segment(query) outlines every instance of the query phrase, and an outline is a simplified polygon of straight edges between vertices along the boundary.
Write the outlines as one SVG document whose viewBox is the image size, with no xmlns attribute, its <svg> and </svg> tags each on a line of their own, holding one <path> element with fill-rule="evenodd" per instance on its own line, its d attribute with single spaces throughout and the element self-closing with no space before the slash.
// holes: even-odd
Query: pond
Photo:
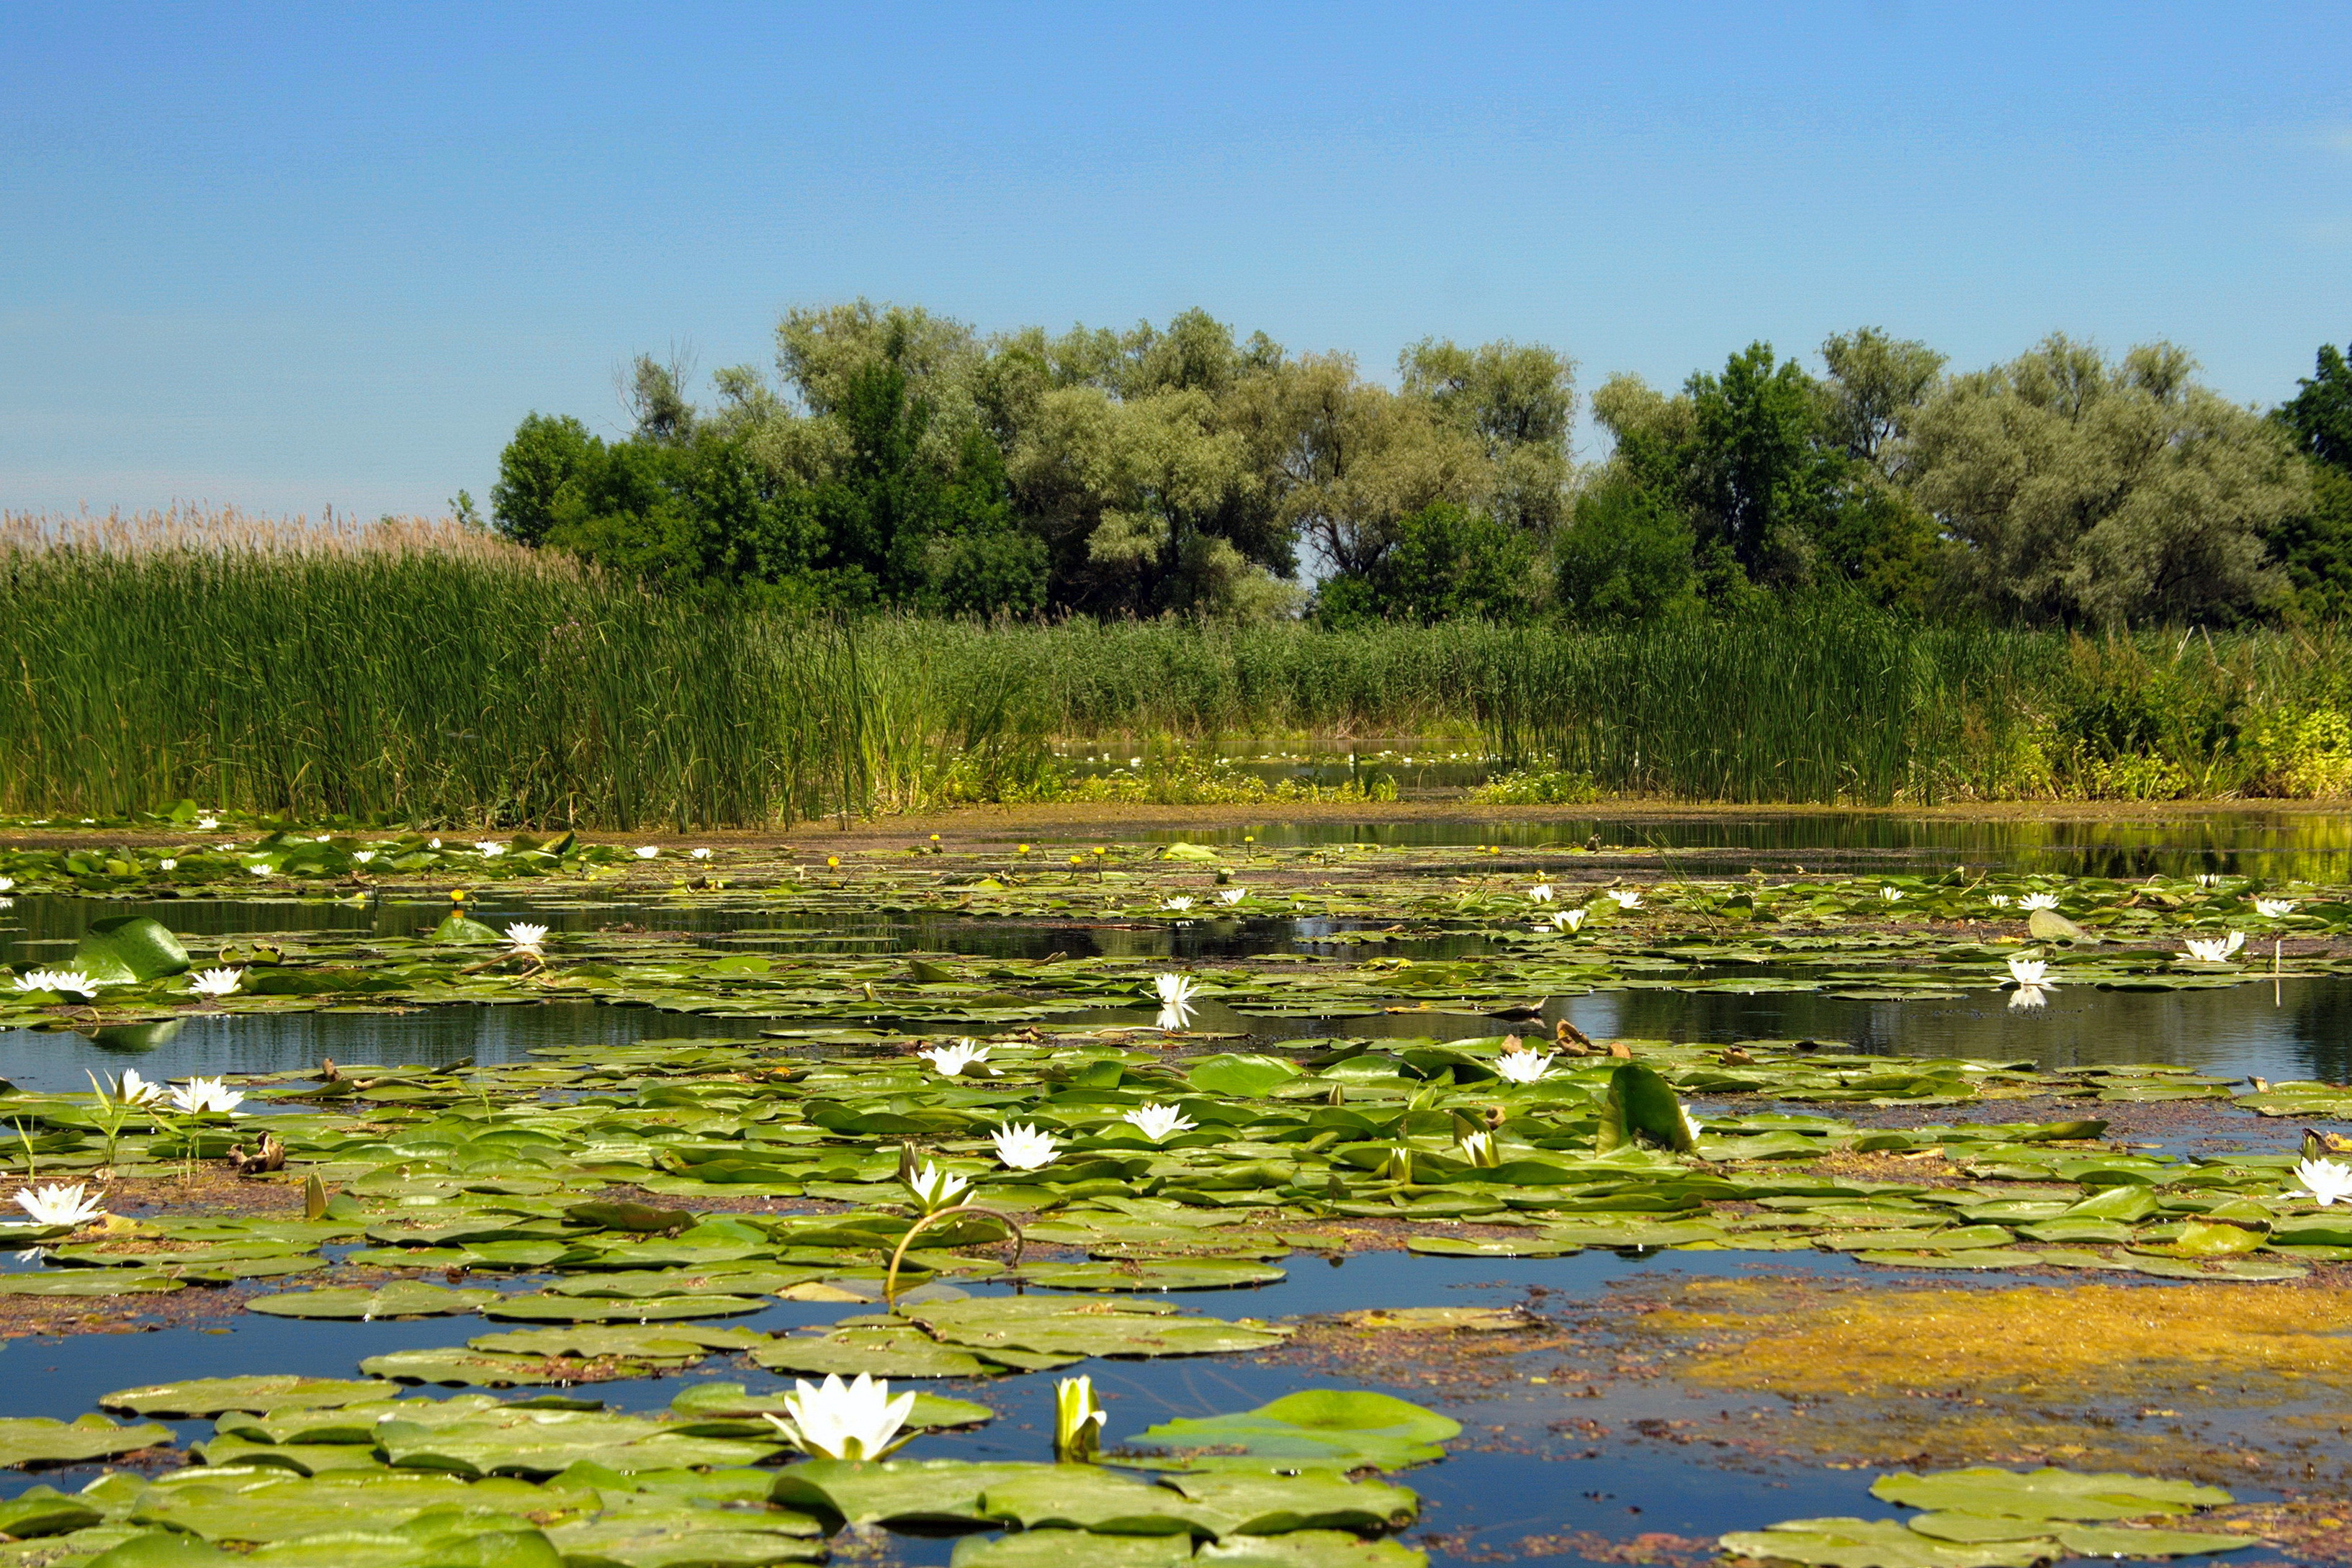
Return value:
<svg viewBox="0 0 2352 1568">
<path fill-rule="evenodd" d="M 315 1505 L 283 1489 L 306 1463 L 359 1484 L 506 1462 L 529 1495 L 570 1559 L 601 1565 L 808 1559 L 819 1542 L 687 1549 L 624 1534 L 625 1519 L 773 1526 L 801 1516 L 735 1503 L 783 1457 L 755 1409 L 821 1366 L 869 1364 L 965 1410 L 898 1456 L 940 1480 L 1051 1458 L 1057 1378 L 1093 1378 L 1114 1450 L 1161 1422 L 1231 1417 L 1316 1389 L 1383 1394 L 1449 1418 L 1442 1454 L 1378 1465 L 1418 1512 L 1384 1547 L 1309 1526 L 1204 1540 L 1200 1563 L 1706 1563 L 1718 1537 L 1792 1520 L 1894 1520 L 1903 1568 L 2220 1551 L 2222 1521 L 2295 1561 L 2339 1561 L 2323 1501 L 2352 1481 L 2339 1411 L 2352 1372 L 2331 1327 L 2352 1304 L 2352 1227 L 2294 1186 L 2299 1146 L 2351 1113 L 2352 960 L 2339 938 L 2342 867 L 2275 917 L 2189 873 L 2341 860 L 2308 820 L 2068 831 L 1856 815 L 1669 824 L 1700 857 L 1868 855 L 1929 873 L 1965 859 L 2027 877 L 2126 864 L 2161 886 L 2069 885 L 2063 908 L 2105 936 L 2038 942 L 1974 880 L 1786 883 L 1784 907 L 1659 878 L 1638 905 L 1570 888 L 1591 927 L 1531 936 L 1527 876 L 1464 876 L 1456 860 L 1253 862 L 1234 873 L 1261 908 L 1221 917 L 1164 904 L 1207 890 L 1201 863 L 1134 858 L 1057 889 L 876 863 L 824 882 L 664 895 L 580 886 L 487 885 L 453 937 L 446 891 L 96 900 L 21 891 L 0 922 L 0 964 L 62 965 L 125 915 L 152 917 L 249 983 L 205 1006 L 169 976 L 16 1009 L 0 1035 L 0 1116 L 42 1180 L 103 1181 L 118 1228 L 37 1234 L 0 1264 L 0 1445 L 68 1442 L 22 1417 L 139 1416 L 123 1392 L 216 1377 L 409 1378 L 373 1445 L 286 1438 L 299 1412 L 204 1418 L 155 1404 L 163 1427 L 89 1495 L 108 1512 L 40 1561 L 73 1565 L 158 1521 L 227 1541 Z M 1962 1551 L 1882 1478 L 1972 1464 L 2129 1471 L 2219 1509 L 2116 1544 L 2069 1513 Z M 1057 1534 L 1052 1510 L 989 1526 L 941 1517 L 831 1537 L 834 1560 L 1003 1568 L 1171 1561 L 1147 1536 Z M 1024 1220 L 1024 1247 L 975 1209 L 908 1254 L 908 1294 L 885 1312 L 888 1254 L 913 1242 L 902 1143 Z M 129 1069 L 155 1081 L 229 1075 L 247 1096 L 234 1120 L 162 1110 L 109 1128 L 88 1089 Z M 1167 1309 L 1213 1354 L 1109 1353 L 1030 1335 Z M 1495 825 L 1413 823 L 1393 840 L 1260 829 L 1255 845 L 1511 843 Z M 392 1568 L 433 1568 L 419 1506 L 366 1548 Z M 48 1468 L 0 1469 L 0 1499 L 106 1474 L 103 1454 Z M 541 1459 L 511 1433 L 610 1418 L 603 1446 Z M 2244 956 L 2200 968 L 2158 944 L 2250 923 Z M 990 1139 L 1024 1118 L 1046 1129 L 1059 1161 L 1024 1175 Z M 225 1157 L 267 1126 L 284 1134 L 287 1172 L 238 1181 Z M 994 1053 L 955 1076 L 907 1052 L 961 1034 Z M 1515 1078 L 1511 1035 L 1595 1051 Z M 1158 972 L 1199 979 L 1176 1027 L 1147 998 Z M 1782 1536 L 1798 1561 L 1878 1561 L 1815 1533 Z M 2053 971 L 2026 1005 L 2004 956 L 2040 952 Z M 543 959 L 494 935 L 515 920 L 550 926 Z M 444 1422 L 473 1459 L 418 1459 Z M 2179 1370 L 2119 1335 L 2194 1345 Z M 1523 840 L 1528 852 L 1608 827 L 1598 818 Z M 1145 1130 L 1155 1104 L 1190 1120 L 1171 1135 Z"/>
</svg>

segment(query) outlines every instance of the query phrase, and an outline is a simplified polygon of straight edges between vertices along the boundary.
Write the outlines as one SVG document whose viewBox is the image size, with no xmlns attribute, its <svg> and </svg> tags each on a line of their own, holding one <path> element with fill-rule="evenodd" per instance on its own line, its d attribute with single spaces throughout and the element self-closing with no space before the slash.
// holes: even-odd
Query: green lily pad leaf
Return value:
<svg viewBox="0 0 2352 1568">
<path fill-rule="evenodd" d="M 1872 1488 L 1873 1495 L 1885 1501 L 1928 1510 L 2044 1520 L 2101 1521 L 2223 1505 L 2234 1500 L 2225 1490 L 2196 1483 L 2118 1473 L 2084 1474 L 2049 1467 L 2023 1474 L 1990 1467 L 1920 1474 L 1903 1472 L 1880 1478 Z"/>
<path fill-rule="evenodd" d="M 569 1206 L 564 1211 L 565 1218 L 574 1222 L 605 1229 L 641 1234 L 656 1234 L 687 1229 L 695 1223 L 696 1216 L 688 1210 L 659 1208 L 642 1204 L 592 1202 Z"/>
<path fill-rule="evenodd" d="M 646 1322 L 740 1315 L 761 1311 L 771 1303 L 759 1298 L 719 1294 L 679 1294 L 644 1298 L 612 1298 L 537 1293 L 499 1296 L 493 1292 L 491 1301 L 482 1308 L 484 1316 L 499 1320 L 562 1322 Z"/>
<path fill-rule="evenodd" d="M 950 1559 L 950 1568 L 1185 1568 L 1194 1561 L 1192 1535 L 1121 1536 L 1103 1535 L 1078 1530 L 1020 1531 L 995 1538 L 971 1536 L 958 1542 Z"/>
<path fill-rule="evenodd" d="M 1345 1531 L 1299 1531 L 1274 1536 L 1240 1536 L 1201 1544 L 1193 1563 L 1223 1568 L 1426 1568 L 1427 1554 L 1387 1539 L 1369 1540 Z"/>
<path fill-rule="evenodd" d="M 81 970 L 94 981 L 106 984 L 141 983 L 186 972 L 191 966 L 190 956 L 175 935 L 151 916 L 124 916 L 93 922 L 76 946 L 72 967 Z"/>
<path fill-rule="evenodd" d="M 184 1482 L 152 1488 L 139 1498 L 132 1513 L 132 1522 L 165 1525 L 214 1542 L 283 1542 L 350 1531 L 392 1531 L 435 1509 L 521 1515 L 544 1511 L 554 1500 L 538 1486 L 509 1479 L 470 1483 L 454 1475 L 333 1472 L 310 1479 L 289 1477 L 257 1483 L 214 1481 L 198 1471 Z"/>
<path fill-rule="evenodd" d="M 1180 1315 L 1174 1304 L 1119 1296 L 1077 1302 L 1050 1298 L 975 1297 L 909 1308 L 905 1314 L 943 1343 L 992 1354 L 997 1349 L 1072 1356 L 1149 1356 L 1229 1353 L 1266 1348 L 1283 1342 L 1290 1332 L 1256 1323 L 1234 1322 L 1203 1316 Z"/>
<path fill-rule="evenodd" d="M 2076 1556 L 2138 1559 L 2224 1553 L 2261 1543 L 2255 1538 L 2224 1533 L 2071 1525 L 2057 1530 L 2057 1538 L 2069 1552 Z"/>
<path fill-rule="evenodd" d="M 385 1469 L 373 1442 L 348 1444 L 309 1442 L 287 1445 L 277 1445 L 232 1437 L 216 1437 L 193 1448 L 207 1467 L 261 1466 L 283 1469 L 297 1475 L 309 1476 L 331 1470 Z"/>
<path fill-rule="evenodd" d="M 538 1358 L 491 1354 L 465 1350 L 427 1348 L 388 1353 L 366 1358 L 360 1364 L 362 1371 L 375 1377 L 408 1383 L 491 1387 L 542 1386 L 576 1382 L 581 1379 L 581 1363 L 568 1358 Z M 631 1375 L 646 1375 L 655 1369 L 640 1366 Z M 614 1371 L 630 1371 L 625 1364 Z"/>
<path fill-rule="evenodd" d="M 131 1535 L 89 1561 L 89 1568 L 199 1568 L 203 1565 L 232 1563 L 241 1559 L 193 1536 L 172 1531 L 154 1531 Z"/>
<path fill-rule="evenodd" d="M 1461 1238 L 1415 1235 L 1405 1239 L 1408 1251 L 1423 1255 L 1465 1257 L 1523 1257 L 1548 1258 L 1571 1254 L 1580 1249 L 1539 1237 L 1515 1238 L 1480 1240 Z"/>
<path fill-rule="evenodd" d="M 613 1358 L 651 1363 L 686 1364 L 703 1360 L 714 1350 L 747 1350 L 768 1344 L 769 1336 L 749 1331 L 684 1325 L 660 1327 L 631 1324 L 530 1329 L 478 1336 L 467 1342 L 469 1349 L 488 1354 L 593 1359 Z"/>
<path fill-rule="evenodd" d="M 2263 1246 L 2267 1239 L 2264 1232 L 2231 1224 L 2192 1219 L 2185 1223 L 2179 1238 L 2163 1250 L 2171 1255 L 2192 1258 L 2224 1257 L 2253 1251 Z"/>
<path fill-rule="evenodd" d="M 1966 1542 L 1934 1541 L 1912 1531 L 1897 1521 L 1845 1518 L 1790 1521 L 1759 1531 L 1727 1533 L 1719 1541 L 1727 1553 L 1760 1559 L 1775 1558 L 1821 1568 L 2030 1568 L 2058 1554 L 2053 1541 L 2045 1537 L 2023 1541 Z"/>
<path fill-rule="evenodd" d="M 2037 909 L 2031 912 L 2028 922 L 2029 932 L 2038 941 L 2063 941 L 2077 944 L 2096 944 L 2100 939 L 2075 923 L 2052 910 Z"/>
<path fill-rule="evenodd" d="M 499 1292 L 489 1290 L 453 1290 L 413 1281 L 400 1281 L 377 1289 L 337 1288 L 259 1297 L 246 1302 L 247 1310 L 269 1315 L 299 1318 L 369 1321 L 392 1318 L 467 1314 L 499 1298 Z"/>
<path fill-rule="evenodd" d="M 849 1379 L 862 1372 L 887 1378 L 977 1377 L 996 1375 L 1001 1368 L 968 1351 L 941 1344 L 917 1332 L 850 1329 L 822 1336 L 790 1336 L 774 1340 L 751 1353 L 753 1363 L 772 1372 L 797 1374 L 815 1377 L 834 1373 Z"/>
<path fill-rule="evenodd" d="M 0 1418 L 0 1467 L 79 1463 L 172 1442 L 171 1429 L 154 1422 L 120 1427 L 102 1416 L 90 1414 L 69 1424 L 47 1417 Z"/>
<path fill-rule="evenodd" d="M 499 932 L 485 925 L 454 912 L 441 922 L 426 938 L 428 942 L 444 945 L 480 946 L 500 944 L 505 940 Z"/>
<path fill-rule="evenodd" d="M 1155 1469 L 1237 1470 L 1295 1469 L 1303 1467 L 1342 1471 L 1366 1468 L 1394 1469 L 1443 1458 L 1440 1444 L 1460 1434 L 1459 1423 L 1409 1402 L 1376 1392 L 1321 1389 L 1298 1392 L 1251 1411 L 1205 1417 L 1181 1417 L 1151 1427 L 1121 1447 L 1165 1451 L 1171 1457 L 1138 1460 Z"/>
<path fill-rule="evenodd" d="M 1285 1270 L 1266 1264 L 1227 1260 L 1205 1260 L 1138 1262 L 1097 1262 L 1040 1265 L 1024 1269 L 1018 1277 L 1031 1284 L 1050 1289 L 1078 1291 L 1180 1291 L 1231 1288 L 1278 1281 L 1287 1277 Z"/>
<path fill-rule="evenodd" d="M 981 1507 L 982 1493 L 988 1486 L 1045 1467 L 1010 1463 L 975 1463 L 955 1460 L 862 1462 L 814 1459 L 781 1469 L 770 1496 L 772 1502 L 840 1519 L 849 1523 L 977 1529 L 995 1522 Z"/>
<path fill-rule="evenodd" d="M 1298 1530 L 1339 1530 L 1366 1531 L 1402 1527 L 1418 1516 L 1418 1497 L 1408 1489 L 1379 1480 L 1353 1482 L 1336 1473 L 1292 1475 L 1245 1473 L 1195 1473 L 1174 1476 L 1167 1482 L 1204 1512 L 1219 1537 L 1278 1535 Z M 993 1507 L 998 1492 L 992 1487 L 987 1499 Z"/>
<path fill-rule="evenodd" d="M 468 1420 L 440 1426 L 394 1419 L 377 1427 L 377 1443 L 389 1463 L 404 1468 L 450 1471 L 464 1476 L 551 1476 L 583 1459 L 619 1471 L 754 1465 L 782 1451 L 782 1442 L 714 1438 L 680 1435 L 645 1418 L 594 1411 L 534 1409 L 512 1406 Z"/>
<path fill-rule="evenodd" d="M 825 1561 L 829 1552 L 824 1541 L 803 1538 L 787 1530 L 761 1528 L 761 1515 L 739 1510 L 721 1511 L 688 1506 L 665 1509 L 633 1509 L 625 1512 L 553 1525 L 545 1531 L 567 1568 L 757 1568 L 769 1563 Z"/>
<path fill-rule="evenodd" d="M 181 1280 L 166 1275 L 116 1269 L 76 1269 L 0 1275 L 0 1295 L 71 1298 L 89 1298 L 143 1293 L 163 1293 L 184 1288 Z"/>
<path fill-rule="evenodd" d="M 1192 1087 L 1202 1093 L 1223 1099 L 1255 1099 L 1301 1074 L 1298 1067 L 1288 1060 L 1266 1055 L 1222 1054 L 1210 1057 L 1193 1065 L 1187 1075 Z"/>
<path fill-rule="evenodd" d="M 1025 1467 L 1018 1473 L 992 1480 L 985 1487 L 981 1501 L 987 1517 L 1021 1524 L 1024 1529 L 1072 1529 L 1121 1535 L 1218 1534 L 1204 1511 L 1171 1488 L 1129 1478 L 1089 1465 L 1042 1465 Z"/>
<path fill-rule="evenodd" d="M 381 1380 L 339 1380 L 278 1375 L 206 1379 L 122 1389 L 101 1396 L 98 1403 L 105 1407 L 129 1410 L 139 1415 L 173 1419 L 219 1416 L 233 1411 L 261 1413 L 304 1409 L 327 1409 L 394 1396 L 398 1391 Z"/>
<path fill-rule="evenodd" d="M 1696 1135 L 1669 1082 L 1654 1070 L 1636 1063 L 1625 1063 L 1612 1073 L 1596 1149 L 1604 1154 L 1645 1139 L 1680 1154 L 1693 1152 Z"/>
<path fill-rule="evenodd" d="M 19 1541 L 62 1534 L 99 1523 L 104 1515 L 79 1499 L 64 1495 L 47 1486 L 37 1486 L 13 1499 L 0 1503 L 0 1535 Z"/>
</svg>

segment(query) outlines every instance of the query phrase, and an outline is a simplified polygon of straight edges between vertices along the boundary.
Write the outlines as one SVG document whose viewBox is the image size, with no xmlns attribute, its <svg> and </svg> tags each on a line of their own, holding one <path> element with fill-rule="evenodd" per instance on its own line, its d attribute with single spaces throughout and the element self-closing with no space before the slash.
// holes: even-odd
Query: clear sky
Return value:
<svg viewBox="0 0 2352 1568">
<path fill-rule="evenodd" d="M 617 432 L 614 371 L 635 352 L 689 346 L 700 367 L 769 361 L 782 309 L 859 297 L 920 304 L 990 329 L 1160 319 L 1192 304 L 1297 350 L 1345 349 L 1381 374 L 1419 336 L 1538 340 L 1575 357 L 1584 388 L 1622 369 L 1669 384 L 1758 337 L 1810 356 L 1827 333 L 1867 323 L 1928 340 L 1974 368 L 2062 329 L 2115 349 L 2159 336 L 2188 345 L 2228 395 L 2265 405 L 2291 393 L 2320 341 L 2352 340 L 2352 8 L 2340 5 L 313 5 L 12 4 L 0 8 L 0 507 L 145 507 L 184 498 L 270 511 L 436 511 L 461 486 L 486 497 L 499 446 L 528 411 L 570 412 Z"/>
</svg>

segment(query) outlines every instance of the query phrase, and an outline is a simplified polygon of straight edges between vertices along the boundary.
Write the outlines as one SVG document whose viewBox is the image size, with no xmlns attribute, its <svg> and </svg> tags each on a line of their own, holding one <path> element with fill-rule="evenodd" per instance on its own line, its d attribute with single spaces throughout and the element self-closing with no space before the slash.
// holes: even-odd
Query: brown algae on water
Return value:
<svg viewBox="0 0 2352 1568">
<path fill-rule="evenodd" d="M 1652 1330 L 1704 1336 L 1681 1371 L 1689 1380 L 1791 1396 L 1879 1396 L 1950 1391 L 2127 1397 L 2158 1393 L 2194 1394 L 2209 1401 L 2261 1400 L 2352 1385 L 2352 1338 L 2339 1326 L 2352 1321 L 2352 1288 L 2221 1283 L 2158 1287 L 2094 1284 L 1980 1290 L 1829 1290 L 1767 1281 L 1702 1281 L 1684 1287 L 1681 1302 L 1646 1316 Z"/>
<path fill-rule="evenodd" d="M 1780 1279 L 1682 1281 L 1640 1314 L 1635 1336 L 1665 1352 L 1664 1370 L 1696 1397 L 1778 1396 L 1788 1403 L 1772 1425 L 1787 1448 L 1864 1462 L 2032 1462 L 2226 1479 L 2258 1474 L 2289 1489 L 2352 1476 L 2352 1290 L 2332 1285 L 2178 1284 L 1911 1289 Z"/>
</svg>

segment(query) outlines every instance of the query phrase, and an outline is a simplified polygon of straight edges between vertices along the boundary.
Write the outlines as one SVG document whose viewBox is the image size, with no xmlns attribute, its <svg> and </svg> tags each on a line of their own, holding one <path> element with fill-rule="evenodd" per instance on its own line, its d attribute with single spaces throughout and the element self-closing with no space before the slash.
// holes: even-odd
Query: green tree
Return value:
<svg viewBox="0 0 2352 1568">
<path fill-rule="evenodd" d="M 2308 477 L 2277 426 L 2193 382 L 2191 358 L 2171 344 L 2142 345 L 2113 362 L 2091 346 L 2054 335 L 2015 361 L 1950 381 L 1916 415 L 1910 443 L 1911 492 L 1965 549 L 1956 562 L 1969 588 L 1997 611 L 2026 619 L 2106 624 L 2151 620 L 2229 622 L 2251 617 L 2278 602 L 2288 584 L 2266 558 L 2270 532 L 2307 506 Z"/>
<path fill-rule="evenodd" d="M 1695 535 L 1678 509 L 1664 502 L 1657 490 L 1621 475 L 1604 479 L 1578 497 L 1571 523 L 1556 539 L 1557 597 L 1563 614 L 1590 623 L 1653 620 L 1695 602 Z"/>
<path fill-rule="evenodd" d="M 576 504 L 579 486 L 592 471 L 602 467 L 604 445 L 577 418 L 533 413 L 527 415 L 500 455 L 499 476 L 490 490 L 494 522 L 499 532 L 525 545 L 544 542 L 561 510 Z"/>
<path fill-rule="evenodd" d="M 2273 555 L 2291 585 L 2290 612 L 2295 619 L 2311 622 L 2352 618 L 2352 363 L 2333 345 L 2320 347 L 2313 377 L 2300 381 L 2298 393 L 2272 414 L 2308 461 L 2311 493 L 2308 507 L 2282 521 L 2273 537 Z"/>
<path fill-rule="evenodd" d="M 1449 502 L 1430 505 L 1401 520 L 1392 545 L 1365 571 L 1342 573 L 1326 580 L 1318 593 L 1317 616 L 1323 623 L 1337 626 L 1384 619 L 1429 624 L 1452 620 L 1526 621 L 1535 608 L 1531 580 L 1536 558 L 1535 539 L 1526 531 Z"/>
</svg>

